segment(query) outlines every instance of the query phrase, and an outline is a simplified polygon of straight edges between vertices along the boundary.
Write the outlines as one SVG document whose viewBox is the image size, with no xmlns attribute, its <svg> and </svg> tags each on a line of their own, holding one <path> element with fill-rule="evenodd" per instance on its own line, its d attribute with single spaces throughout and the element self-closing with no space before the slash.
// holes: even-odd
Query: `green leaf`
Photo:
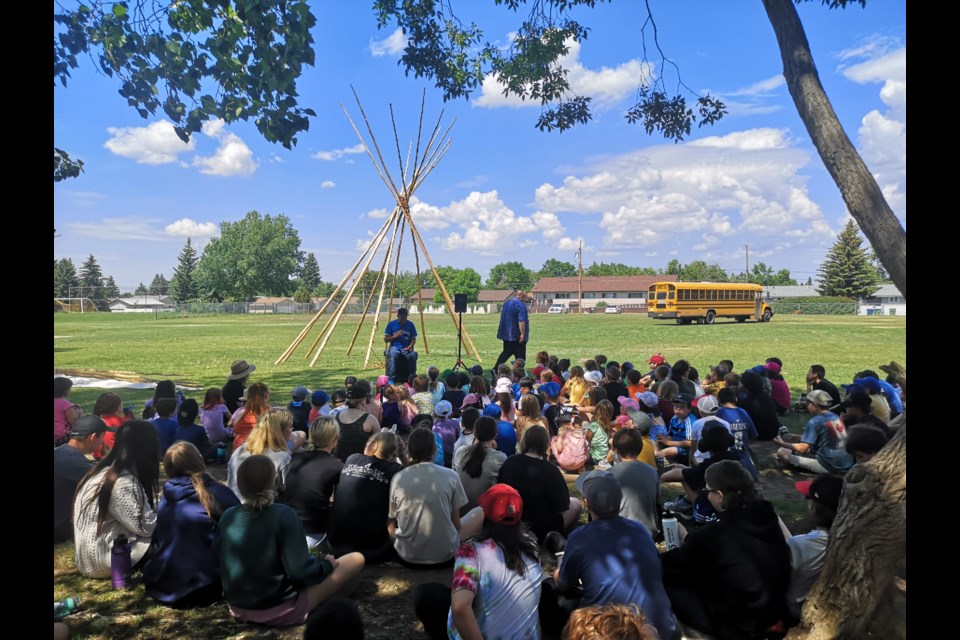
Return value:
<svg viewBox="0 0 960 640">
<path fill-rule="evenodd" d="M 117 17 L 123 19 L 127 14 L 127 8 L 123 4 L 117 3 L 112 6 L 112 13 Z"/>
</svg>

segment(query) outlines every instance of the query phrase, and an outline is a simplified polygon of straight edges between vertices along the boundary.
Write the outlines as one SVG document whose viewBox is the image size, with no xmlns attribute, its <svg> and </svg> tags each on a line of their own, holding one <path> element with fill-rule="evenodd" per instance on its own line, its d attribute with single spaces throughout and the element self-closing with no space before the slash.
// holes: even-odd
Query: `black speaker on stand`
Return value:
<svg viewBox="0 0 960 640">
<path fill-rule="evenodd" d="M 467 309 L 467 294 L 454 294 L 454 309 L 458 314 L 458 346 L 457 359 L 455 364 L 451 370 L 457 370 L 461 368 L 466 369 L 466 365 L 462 362 L 462 315 Z"/>
</svg>

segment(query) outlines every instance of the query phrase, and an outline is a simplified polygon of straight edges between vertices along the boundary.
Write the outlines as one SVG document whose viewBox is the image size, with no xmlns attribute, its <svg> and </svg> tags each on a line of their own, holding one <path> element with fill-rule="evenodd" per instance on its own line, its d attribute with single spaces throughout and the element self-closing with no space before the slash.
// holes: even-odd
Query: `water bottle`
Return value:
<svg viewBox="0 0 960 640">
<path fill-rule="evenodd" d="M 781 424 L 778 429 L 778 433 L 781 439 L 785 439 L 791 434 L 787 426 Z"/>
<path fill-rule="evenodd" d="M 665 544 L 668 551 L 680 546 L 679 527 L 678 519 L 672 516 L 667 516 L 662 518 L 662 525 Z"/>
<path fill-rule="evenodd" d="M 111 552 L 111 571 L 112 585 L 114 589 L 125 589 L 130 585 L 132 564 L 131 559 L 131 549 L 126 537 L 123 533 L 115 537 Z"/>
<path fill-rule="evenodd" d="M 77 597 L 69 597 L 65 599 L 54 603 L 53 613 L 54 617 L 54 621 L 60 620 L 78 610 L 80 606 L 80 599 Z"/>
<path fill-rule="evenodd" d="M 216 448 L 216 460 L 218 464 L 225 464 L 227 456 L 226 454 L 227 446 L 225 443 L 219 443 Z"/>
</svg>

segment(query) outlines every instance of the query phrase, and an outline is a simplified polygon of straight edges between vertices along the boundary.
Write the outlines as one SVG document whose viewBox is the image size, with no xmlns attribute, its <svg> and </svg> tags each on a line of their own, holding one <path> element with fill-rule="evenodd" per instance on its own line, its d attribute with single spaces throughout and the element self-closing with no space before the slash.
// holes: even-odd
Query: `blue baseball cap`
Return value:
<svg viewBox="0 0 960 640">
<path fill-rule="evenodd" d="M 312 395 L 312 404 L 316 406 L 322 406 L 328 402 L 330 398 L 326 392 L 322 390 L 316 390 Z"/>
<path fill-rule="evenodd" d="M 540 385 L 539 389 L 545 396 L 550 397 L 555 397 L 560 394 L 561 388 L 559 384 L 552 381 L 547 383 Z"/>
<path fill-rule="evenodd" d="M 495 418 L 501 417 L 502 413 L 501 408 L 496 404 L 489 404 L 484 407 L 483 411 L 483 415 Z"/>
</svg>

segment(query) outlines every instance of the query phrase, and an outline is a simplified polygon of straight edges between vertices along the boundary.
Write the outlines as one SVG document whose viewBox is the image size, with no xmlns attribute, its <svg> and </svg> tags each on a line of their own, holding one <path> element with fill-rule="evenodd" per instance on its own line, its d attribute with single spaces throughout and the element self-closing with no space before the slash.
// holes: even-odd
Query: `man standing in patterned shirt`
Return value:
<svg viewBox="0 0 960 640">
<path fill-rule="evenodd" d="M 518 289 L 514 297 L 507 300 L 502 307 L 497 337 L 503 344 L 503 349 L 493 367 L 494 371 L 511 357 L 526 360 L 526 349 L 529 338 L 529 324 L 527 304 L 531 299 L 524 289 Z"/>
</svg>

